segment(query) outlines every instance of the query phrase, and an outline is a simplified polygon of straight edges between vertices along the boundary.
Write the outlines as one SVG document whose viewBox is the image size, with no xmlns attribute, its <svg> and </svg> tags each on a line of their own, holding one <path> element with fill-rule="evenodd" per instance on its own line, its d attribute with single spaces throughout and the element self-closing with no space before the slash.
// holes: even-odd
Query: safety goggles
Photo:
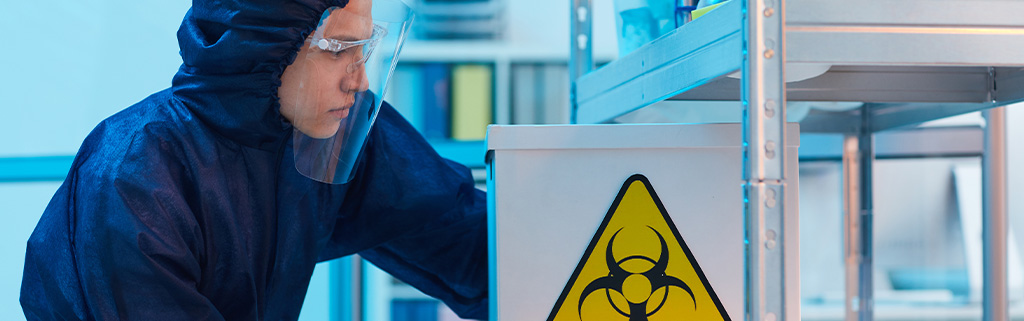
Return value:
<svg viewBox="0 0 1024 321">
<path fill-rule="evenodd" d="M 347 67 L 347 72 L 353 72 L 361 65 L 365 63 L 368 58 L 372 56 L 373 51 L 383 38 L 387 36 L 387 29 L 379 24 L 374 23 L 372 27 L 372 35 L 368 39 L 349 41 L 322 37 L 324 32 L 320 31 L 309 40 L 310 48 L 315 48 L 336 56 L 353 55 L 358 55 L 354 61 Z M 324 15 L 330 15 L 329 11 Z"/>
</svg>

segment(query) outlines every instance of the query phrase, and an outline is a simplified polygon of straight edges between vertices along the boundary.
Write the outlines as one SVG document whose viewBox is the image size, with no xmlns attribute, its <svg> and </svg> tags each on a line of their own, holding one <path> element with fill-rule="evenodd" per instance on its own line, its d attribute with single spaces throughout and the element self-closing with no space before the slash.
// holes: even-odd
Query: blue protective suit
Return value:
<svg viewBox="0 0 1024 321">
<path fill-rule="evenodd" d="M 462 316 L 485 319 L 487 313 L 486 206 L 484 193 L 475 189 L 468 169 L 440 157 L 392 107 L 384 105 L 370 134 L 354 179 L 347 185 L 324 185 L 300 175 L 294 168 L 291 144 L 292 127 L 280 116 L 276 93 L 282 73 L 327 6 L 345 4 L 311 0 L 196 0 L 177 33 L 183 62 L 170 87 L 103 121 L 85 140 L 63 185 L 56 192 L 29 240 L 20 300 L 28 320 L 294 320 L 298 316 L 315 263 L 357 253 L 401 279 L 444 302 Z"/>
</svg>

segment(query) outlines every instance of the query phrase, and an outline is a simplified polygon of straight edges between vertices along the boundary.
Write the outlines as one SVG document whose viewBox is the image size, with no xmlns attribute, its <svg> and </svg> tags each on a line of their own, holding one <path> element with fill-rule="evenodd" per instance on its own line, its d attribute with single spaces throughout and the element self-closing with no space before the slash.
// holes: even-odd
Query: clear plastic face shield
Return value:
<svg viewBox="0 0 1024 321">
<path fill-rule="evenodd" d="M 282 76 L 282 86 L 279 92 L 282 114 L 294 125 L 293 142 L 295 166 L 299 173 L 323 183 L 342 184 L 349 182 L 354 175 L 354 168 L 370 130 L 377 116 L 388 81 L 397 63 L 397 58 L 413 18 L 412 10 L 399 0 L 351 0 L 346 7 L 332 7 L 325 11 L 314 34 L 309 37 L 293 63 Z"/>
</svg>

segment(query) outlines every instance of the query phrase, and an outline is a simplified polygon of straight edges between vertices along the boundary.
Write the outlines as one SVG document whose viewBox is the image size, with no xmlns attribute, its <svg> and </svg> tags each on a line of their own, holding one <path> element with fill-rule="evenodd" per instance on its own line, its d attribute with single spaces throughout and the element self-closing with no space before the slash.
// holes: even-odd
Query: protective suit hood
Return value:
<svg viewBox="0 0 1024 321">
<path fill-rule="evenodd" d="M 208 126 L 225 137 L 246 146 L 267 150 L 275 149 L 275 143 L 287 134 L 290 126 L 280 114 L 277 91 L 283 69 L 292 62 L 305 39 L 315 28 L 320 15 L 330 6 L 345 6 L 349 0 L 227 0 L 223 1 L 195 1 L 185 17 L 177 34 L 183 64 L 173 79 L 171 92 Z"/>
</svg>

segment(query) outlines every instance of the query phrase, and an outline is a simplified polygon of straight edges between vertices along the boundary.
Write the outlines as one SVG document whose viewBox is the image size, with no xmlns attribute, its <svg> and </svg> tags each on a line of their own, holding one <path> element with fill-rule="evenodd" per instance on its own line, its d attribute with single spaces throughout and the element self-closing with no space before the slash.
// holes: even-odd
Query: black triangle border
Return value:
<svg viewBox="0 0 1024 321">
<path fill-rule="evenodd" d="M 669 216 L 667 211 L 647 177 L 638 173 L 630 176 L 623 184 L 608 212 L 581 258 L 575 270 L 566 285 L 549 315 L 546 321 L 552 321 L 567 297 L 580 274 L 587 260 L 592 253 L 624 196 L 629 186 L 636 181 L 642 181 L 676 239 L 679 243 L 701 281 L 706 291 L 726 321 L 732 321 L 717 295 L 707 279 L 700 266 L 683 239 L 676 226 Z"/>
</svg>

